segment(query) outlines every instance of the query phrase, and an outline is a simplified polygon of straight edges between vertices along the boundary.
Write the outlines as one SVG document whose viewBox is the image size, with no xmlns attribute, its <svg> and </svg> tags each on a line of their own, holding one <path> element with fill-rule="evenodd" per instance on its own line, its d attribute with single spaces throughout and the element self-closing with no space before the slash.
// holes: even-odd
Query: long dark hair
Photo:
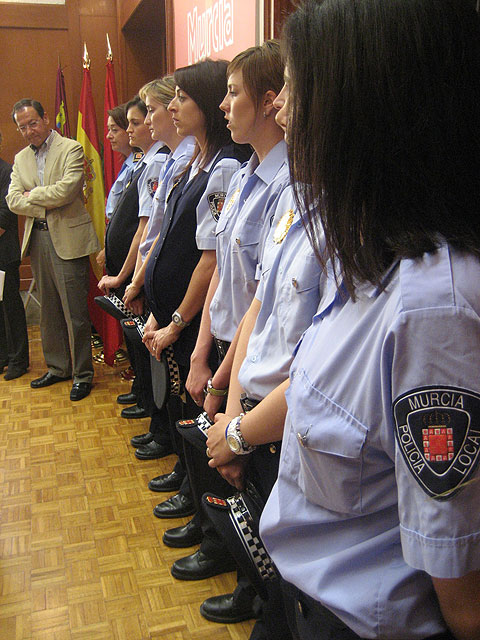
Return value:
<svg viewBox="0 0 480 640">
<path fill-rule="evenodd" d="M 195 64 L 177 69 L 173 75 L 176 85 L 185 92 L 193 99 L 204 115 L 205 119 L 207 145 L 201 164 L 205 165 L 210 161 L 220 148 L 231 142 L 231 137 L 224 118 L 224 114 L 219 107 L 227 91 L 227 68 L 228 62 L 223 60 L 216 60 L 206 59 Z"/>
<path fill-rule="evenodd" d="M 312 243 L 318 248 L 322 226 L 326 236 L 327 256 L 338 256 L 347 288 L 354 296 L 355 282 L 368 281 L 378 285 L 388 265 L 397 257 L 416 257 L 435 250 L 442 236 L 456 247 L 480 255 L 480 22 L 470 0 L 306 0 L 285 24 L 283 43 L 290 81 L 289 153 L 296 194 Z"/>
</svg>

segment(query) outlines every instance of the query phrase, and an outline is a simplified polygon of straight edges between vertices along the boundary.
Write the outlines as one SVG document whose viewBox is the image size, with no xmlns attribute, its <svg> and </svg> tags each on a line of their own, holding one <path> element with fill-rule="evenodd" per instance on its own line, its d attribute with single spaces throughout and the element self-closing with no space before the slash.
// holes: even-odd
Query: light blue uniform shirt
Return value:
<svg viewBox="0 0 480 640">
<path fill-rule="evenodd" d="M 259 286 L 255 297 L 261 301 L 261 307 L 253 330 L 249 340 L 246 357 L 239 371 L 238 379 L 247 396 L 252 399 L 261 400 L 288 377 L 289 368 L 292 362 L 294 349 L 303 332 L 309 327 L 316 312 L 326 285 L 326 278 L 311 246 L 298 212 L 295 213 L 290 229 L 281 243 L 274 243 L 274 237 L 278 230 L 286 222 L 285 214 L 293 214 L 296 210 L 291 186 L 281 193 L 276 208 L 271 232 L 266 242 Z"/>
<path fill-rule="evenodd" d="M 215 250 L 216 246 L 215 235 L 215 228 L 221 212 L 222 206 L 232 178 L 236 171 L 240 168 L 241 164 L 237 159 L 227 157 L 220 160 L 214 168 L 210 176 L 205 190 L 197 206 L 197 226 L 196 239 L 198 250 Z M 218 154 L 216 154 L 206 166 L 200 169 L 197 160 L 192 164 L 189 176 L 190 181 L 201 171 L 208 173 L 215 159 Z"/>
<path fill-rule="evenodd" d="M 150 148 L 144 156 L 142 161 L 146 166 L 138 182 L 139 204 L 139 217 L 150 217 L 152 211 L 153 199 L 158 187 L 159 182 L 159 178 L 163 164 L 167 161 L 168 153 L 157 153 L 165 144 L 161 141 L 156 141 Z"/>
<path fill-rule="evenodd" d="M 216 228 L 216 254 L 219 277 L 219 284 L 210 305 L 211 331 L 216 338 L 231 342 L 238 326 L 253 299 L 257 286 L 256 273 L 261 257 L 265 238 L 270 228 L 272 209 L 279 195 L 290 183 L 286 145 L 282 139 L 267 155 L 260 164 L 255 152 L 250 159 L 233 177 L 225 200 L 225 204 Z"/>
<path fill-rule="evenodd" d="M 266 505 L 261 522 L 261 536 L 283 577 L 330 609 L 361 637 L 406 640 L 429 637 L 444 628 L 430 577 L 455 578 L 480 568 L 480 527 L 478 454 L 480 449 L 480 375 L 480 261 L 443 245 L 440 250 L 417 260 L 401 260 L 386 274 L 384 292 L 370 285 L 360 286 L 355 304 L 348 296 L 330 292 L 299 346 L 290 372 L 291 386 L 287 393 L 288 411 L 284 433 L 278 481 Z M 465 486 L 448 496 L 440 491 L 464 476 Z"/>
<path fill-rule="evenodd" d="M 110 220 L 117 203 L 126 185 L 129 181 L 133 173 L 135 165 L 134 164 L 134 153 L 132 152 L 125 160 L 120 170 L 116 179 L 111 188 L 107 198 L 105 212 L 107 220 Z"/>
<path fill-rule="evenodd" d="M 195 148 L 195 138 L 192 136 L 186 136 L 179 144 L 173 153 L 169 154 L 165 162 L 163 163 L 159 179 L 159 185 L 154 196 L 151 214 L 147 224 L 147 235 L 144 241 L 140 244 L 139 250 L 143 260 L 145 259 L 155 239 L 160 232 L 162 225 L 166 201 L 176 179 L 184 170 L 190 161 Z"/>
</svg>

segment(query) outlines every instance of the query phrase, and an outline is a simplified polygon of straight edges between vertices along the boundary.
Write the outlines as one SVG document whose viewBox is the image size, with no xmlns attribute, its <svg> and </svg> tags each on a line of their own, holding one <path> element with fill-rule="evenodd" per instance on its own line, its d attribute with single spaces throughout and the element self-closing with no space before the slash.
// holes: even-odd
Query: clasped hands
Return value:
<svg viewBox="0 0 480 640">
<path fill-rule="evenodd" d="M 248 456 L 237 456 L 231 451 L 226 442 L 225 433 L 226 428 L 233 417 L 222 413 L 215 414 L 215 423 L 207 430 L 207 454 L 210 459 L 208 463 L 210 467 L 215 468 L 231 485 L 235 486 L 238 490 L 242 490 L 244 486 L 244 473 L 245 467 L 248 461 Z"/>
</svg>

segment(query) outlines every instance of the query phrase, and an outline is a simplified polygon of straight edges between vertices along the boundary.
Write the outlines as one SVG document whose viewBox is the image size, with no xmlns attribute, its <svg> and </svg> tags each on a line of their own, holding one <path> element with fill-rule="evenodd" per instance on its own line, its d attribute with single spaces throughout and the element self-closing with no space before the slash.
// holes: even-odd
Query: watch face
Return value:
<svg viewBox="0 0 480 640">
<path fill-rule="evenodd" d="M 235 436 L 231 435 L 228 435 L 226 439 L 228 445 L 232 452 L 237 453 L 239 452 L 241 448 L 241 444 L 240 443 Z"/>
</svg>

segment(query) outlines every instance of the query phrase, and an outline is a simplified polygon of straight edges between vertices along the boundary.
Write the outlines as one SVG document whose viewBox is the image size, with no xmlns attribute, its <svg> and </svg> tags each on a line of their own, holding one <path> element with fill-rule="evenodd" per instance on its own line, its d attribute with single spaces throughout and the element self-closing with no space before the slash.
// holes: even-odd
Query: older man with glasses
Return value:
<svg viewBox="0 0 480 640">
<path fill-rule="evenodd" d="M 7 200 L 10 209 L 16 214 L 26 216 L 22 250 L 22 257 L 29 252 L 41 304 L 41 317 L 40 324 L 43 350 L 48 370 L 45 374 L 31 382 L 32 388 L 42 388 L 74 377 L 69 399 L 74 401 L 82 399 L 90 393 L 93 374 L 90 340 L 91 329 L 87 303 L 89 275 L 89 255 L 100 249 L 91 219 L 83 204 L 84 154 L 80 144 L 51 130 L 48 117 L 40 103 L 31 99 L 22 99 L 13 106 L 12 117 L 28 146 L 16 155 Z"/>
</svg>

